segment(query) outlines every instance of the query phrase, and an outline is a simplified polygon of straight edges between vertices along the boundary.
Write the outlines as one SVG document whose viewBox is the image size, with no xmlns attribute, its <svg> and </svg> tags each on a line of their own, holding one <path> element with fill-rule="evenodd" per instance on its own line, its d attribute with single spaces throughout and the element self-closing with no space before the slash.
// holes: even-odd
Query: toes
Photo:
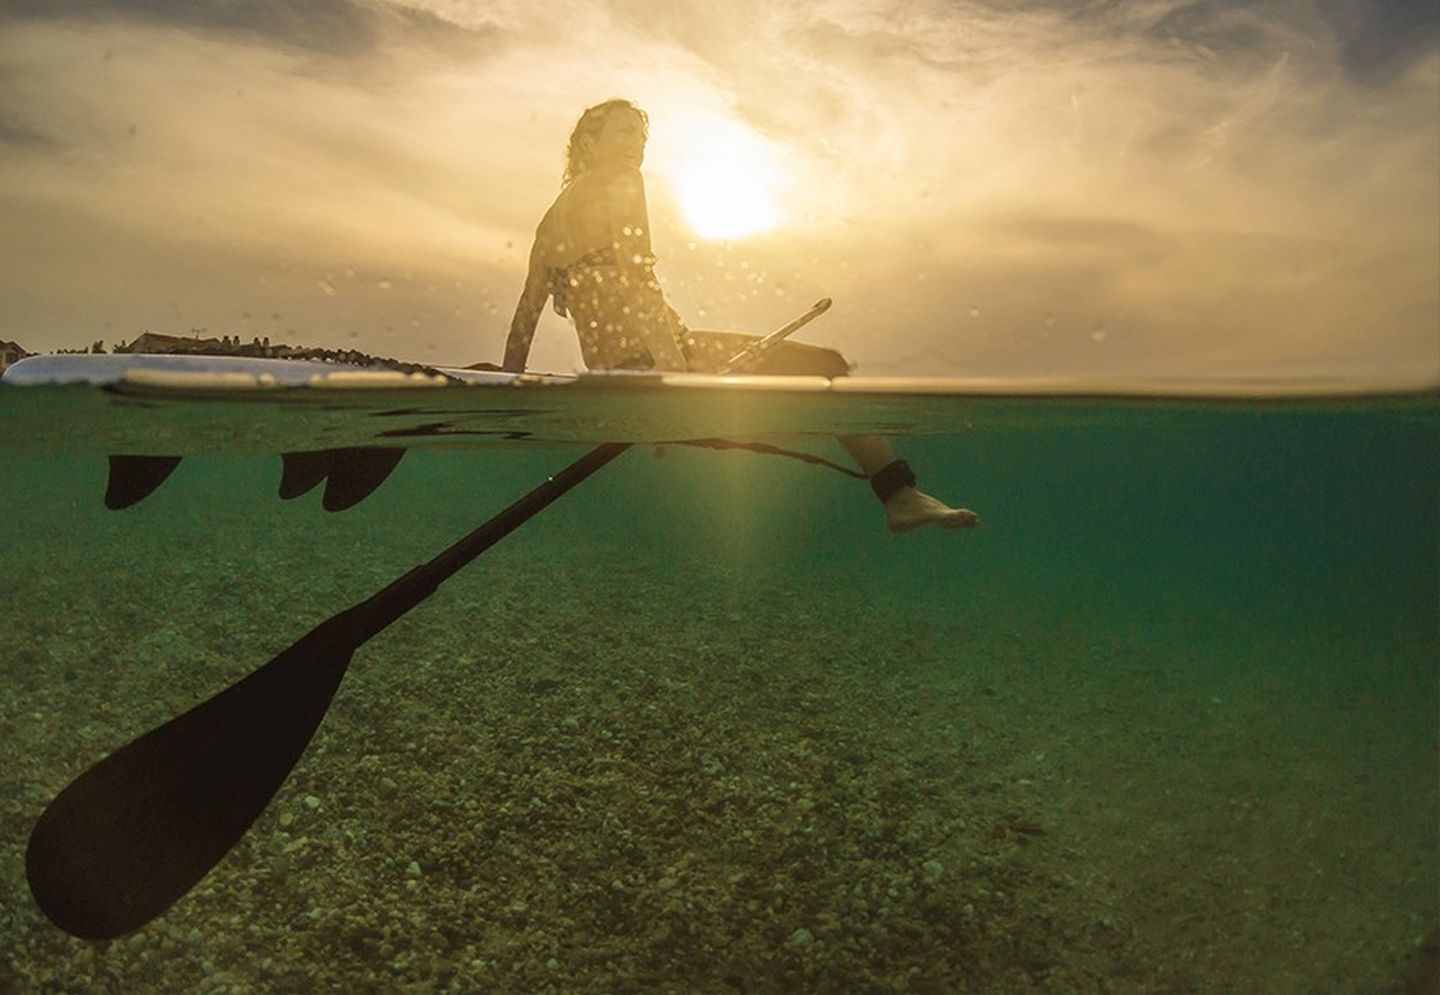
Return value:
<svg viewBox="0 0 1440 995">
<path fill-rule="evenodd" d="M 971 528 L 979 525 L 979 516 L 967 509 L 956 509 L 945 516 L 940 523 L 944 527 L 951 529 Z"/>
<path fill-rule="evenodd" d="M 942 506 L 908 514 L 887 514 L 887 525 L 890 531 L 896 533 L 908 532 L 926 525 L 934 525 L 950 530 L 976 527 L 979 523 L 979 516 L 967 509 L 953 509 Z"/>
</svg>

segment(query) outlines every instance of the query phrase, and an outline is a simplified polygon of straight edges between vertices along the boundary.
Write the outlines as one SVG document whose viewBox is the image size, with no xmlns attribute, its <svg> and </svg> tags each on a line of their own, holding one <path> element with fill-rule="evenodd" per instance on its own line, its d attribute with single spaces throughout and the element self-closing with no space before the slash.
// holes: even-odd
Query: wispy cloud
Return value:
<svg viewBox="0 0 1440 995">
<path fill-rule="evenodd" d="M 652 206 L 664 280 L 692 325 L 766 328 L 823 293 L 839 301 L 815 336 L 839 345 L 869 373 L 1414 374 L 1440 376 L 1437 205 L 1437 16 L 1422 5 L 1313 2 L 960 3 L 955 0 L 833 0 L 807 5 L 610 2 L 384 4 L 342 0 L 200 4 L 16 3 L 0 1 L 0 213 L 0 293 L 8 304 L 0 335 L 38 349 L 196 326 L 449 361 L 497 358 L 534 223 L 557 187 L 564 139 L 580 108 L 614 94 L 632 96 L 652 111 Z M 748 126 L 778 153 L 787 224 L 727 246 L 688 232 L 665 181 L 667 167 L 722 134 L 710 121 Z M 564 367 L 578 358 L 568 330 L 551 320 L 537 341 L 536 363 Z"/>
</svg>

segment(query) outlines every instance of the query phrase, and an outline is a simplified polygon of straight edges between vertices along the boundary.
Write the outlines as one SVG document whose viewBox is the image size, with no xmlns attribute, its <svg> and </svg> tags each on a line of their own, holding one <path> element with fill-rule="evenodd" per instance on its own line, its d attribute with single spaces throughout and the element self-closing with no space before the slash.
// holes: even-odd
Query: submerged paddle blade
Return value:
<svg viewBox="0 0 1440 995">
<path fill-rule="evenodd" d="M 157 456 L 111 455 L 109 459 L 109 471 L 106 494 L 104 499 L 106 507 L 112 510 L 119 510 L 132 506 L 148 496 L 163 483 L 181 461 L 181 456 Z"/>
<path fill-rule="evenodd" d="M 143 927 L 191 889 L 245 833 L 283 783 L 319 725 L 355 650 L 373 630 L 351 610 L 327 620 L 269 663 L 224 692 L 125 745 L 82 773 L 49 804 L 33 828 L 26 854 L 26 873 L 33 896 L 45 914 L 61 929 L 82 939 L 111 939 Z"/>
<path fill-rule="evenodd" d="M 322 503 L 326 511 L 342 511 L 354 506 L 367 497 L 387 479 L 407 451 L 402 448 L 351 448 L 331 451 L 333 458 Z"/>
<path fill-rule="evenodd" d="M 329 472 L 334 450 L 282 453 L 282 477 L 279 487 L 279 495 L 282 499 L 289 500 L 303 495 L 320 483 Z"/>
</svg>

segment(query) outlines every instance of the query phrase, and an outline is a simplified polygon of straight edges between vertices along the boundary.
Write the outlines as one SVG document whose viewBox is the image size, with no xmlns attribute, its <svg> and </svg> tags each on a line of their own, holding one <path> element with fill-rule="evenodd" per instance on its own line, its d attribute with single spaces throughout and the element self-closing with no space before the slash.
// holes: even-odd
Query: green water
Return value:
<svg viewBox="0 0 1440 995">
<path fill-rule="evenodd" d="M 409 454 L 387 484 L 353 511 L 325 514 L 316 495 L 281 503 L 275 457 L 195 456 L 135 509 L 104 510 L 105 462 L 91 455 L 7 454 L 0 482 L 7 638 L 0 654 L 3 818 L 0 840 L 0 991 L 1401 992 L 1440 920 L 1436 560 L 1440 560 L 1440 409 L 1433 400 L 1276 405 L 1010 404 L 1000 418 L 981 410 L 946 434 L 898 440 L 926 488 L 982 515 L 976 531 L 889 536 L 865 484 L 814 467 L 756 454 L 636 447 L 501 543 L 361 651 L 307 755 L 253 830 L 198 888 L 134 938 L 89 945 L 50 927 L 27 893 L 22 856 L 32 820 L 63 785 L 105 752 L 242 677 L 320 622 L 432 555 L 584 450 L 580 447 Z M 808 448 L 839 461 L 840 449 L 821 439 Z"/>
</svg>

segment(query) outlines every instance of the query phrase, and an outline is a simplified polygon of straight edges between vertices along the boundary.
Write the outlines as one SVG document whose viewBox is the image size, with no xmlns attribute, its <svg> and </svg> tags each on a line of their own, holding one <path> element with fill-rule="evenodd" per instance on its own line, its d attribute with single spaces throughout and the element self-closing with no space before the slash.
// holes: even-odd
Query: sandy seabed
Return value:
<svg viewBox="0 0 1440 995">
<path fill-rule="evenodd" d="M 866 573 L 729 575 L 723 565 L 664 574 L 644 551 L 607 546 L 599 557 L 503 546 L 362 650 L 306 756 L 247 837 L 188 897 L 134 936 L 102 944 L 74 940 L 47 923 L 27 893 L 22 860 L 29 826 L 52 795 L 100 755 L 260 666 L 316 622 L 368 595 L 417 559 L 402 539 L 328 524 L 312 544 L 236 538 L 183 556 L 153 532 L 10 559 L 11 610 L 0 668 L 0 740 L 7 744 L 0 805 L 0 992 L 1001 992 L 1413 992 L 1440 914 L 1433 675 L 1414 661 L 1434 648 L 1427 633 L 1359 632 L 1351 624 L 1257 631 L 1248 619 L 1146 602 L 1024 600 L 994 590 L 982 601 L 948 607 L 865 584 Z"/>
</svg>

